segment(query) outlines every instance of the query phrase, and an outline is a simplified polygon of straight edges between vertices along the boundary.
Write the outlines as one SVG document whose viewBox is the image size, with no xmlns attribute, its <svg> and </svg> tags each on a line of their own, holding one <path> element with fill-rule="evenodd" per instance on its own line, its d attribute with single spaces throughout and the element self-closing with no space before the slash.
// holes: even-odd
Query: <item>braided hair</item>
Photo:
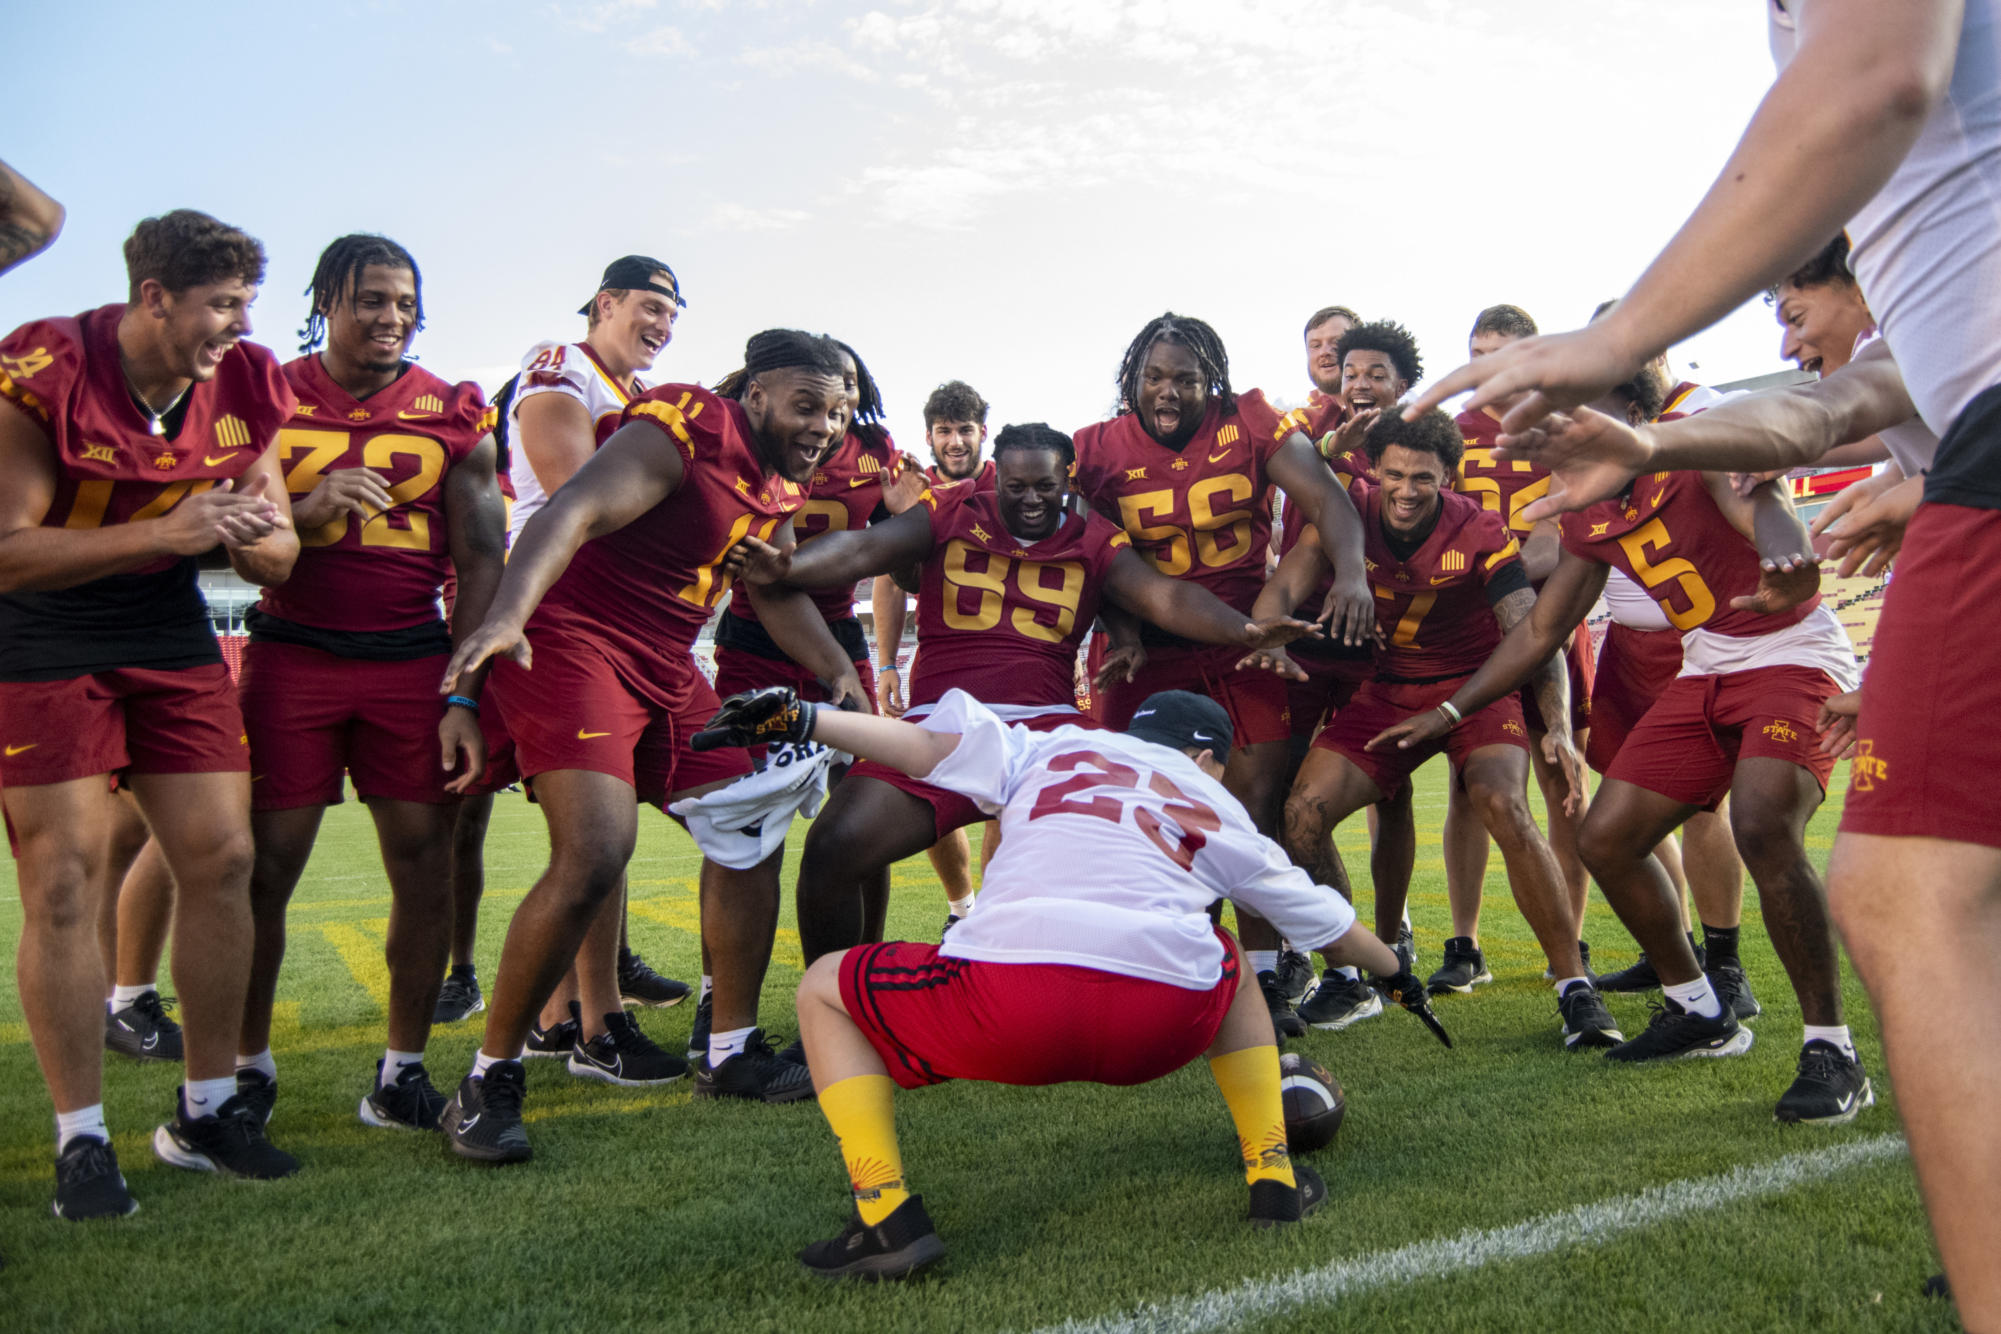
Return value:
<svg viewBox="0 0 2001 1334">
<path fill-rule="evenodd" d="M 743 398 L 751 382 L 761 375 L 773 370 L 801 367 L 838 378 L 845 375 L 841 345 L 826 337 L 788 329 L 768 329 L 752 335 L 745 345 L 743 366 L 722 377 L 711 390 L 717 397 L 739 400 Z"/>
<path fill-rule="evenodd" d="M 406 248 L 382 235 L 361 233 L 342 236 L 327 246 L 320 256 L 306 293 L 311 299 L 305 326 L 299 331 L 301 354 L 310 354 L 324 342 L 327 329 L 326 315 L 343 297 L 351 301 L 367 265 L 409 269 L 416 288 L 415 331 L 424 328 L 420 269 Z"/>
<path fill-rule="evenodd" d="M 859 354 L 848 343 L 828 338 L 853 361 L 859 396 L 851 431 L 862 437 L 868 445 L 886 448 L 890 442 L 888 432 L 881 424 L 885 411 L 883 400 L 878 386 Z"/>
<path fill-rule="evenodd" d="M 1235 412 L 1236 398 L 1229 381 L 1227 353 L 1217 332 L 1204 321 L 1167 312 L 1147 323 L 1125 351 L 1117 377 L 1120 393 L 1119 416 L 1133 412 L 1140 396 L 1140 380 L 1147 353 L 1156 341 L 1165 341 L 1186 347 L 1196 359 L 1205 378 L 1209 396 L 1219 399 L 1223 415 L 1228 416 Z"/>
</svg>

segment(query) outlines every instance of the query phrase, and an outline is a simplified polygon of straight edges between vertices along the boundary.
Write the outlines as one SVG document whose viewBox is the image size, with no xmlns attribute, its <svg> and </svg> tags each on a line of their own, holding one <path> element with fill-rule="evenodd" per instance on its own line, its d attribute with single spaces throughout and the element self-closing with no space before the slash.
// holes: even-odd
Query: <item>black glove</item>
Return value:
<svg viewBox="0 0 2001 1334">
<path fill-rule="evenodd" d="M 1431 1008 L 1427 989 L 1413 972 L 1401 971 L 1388 977 L 1371 975 L 1370 984 L 1387 1000 L 1401 1006 L 1418 1017 L 1441 1043 L 1449 1048 L 1454 1044 Z"/>
<path fill-rule="evenodd" d="M 690 747 L 699 752 L 718 748 L 805 741 L 810 739 L 818 706 L 800 699 L 790 687 L 773 686 L 730 696 L 703 729 L 691 738 Z"/>
</svg>

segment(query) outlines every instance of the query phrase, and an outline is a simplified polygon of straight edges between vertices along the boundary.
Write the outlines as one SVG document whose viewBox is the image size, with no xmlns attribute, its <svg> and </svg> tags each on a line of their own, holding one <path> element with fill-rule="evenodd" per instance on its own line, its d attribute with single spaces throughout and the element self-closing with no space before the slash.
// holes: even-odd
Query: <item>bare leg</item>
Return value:
<svg viewBox="0 0 2001 1334">
<path fill-rule="evenodd" d="M 1269 835 L 1277 828 L 1284 791 L 1282 786 L 1287 745 L 1284 740 L 1238 747 L 1232 752 L 1223 777 L 1223 785 L 1242 802 L 1259 830 Z M 1239 906 L 1237 912 L 1239 935 L 1246 950 L 1278 950 L 1281 945 L 1280 933 L 1265 920 Z"/>
<path fill-rule="evenodd" d="M 1385 940 L 1393 942 L 1397 939 L 1413 873 L 1416 853 L 1416 836 L 1411 785 L 1406 782 L 1396 795 L 1368 808 L 1374 823 L 1370 862 L 1372 880 L 1376 888 L 1380 928 L 1380 909 L 1386 886 L 1399 887 L 1392 893 L 1398 904 L 1398 917 Z"/>
<path fill-rule="evenodd" d="M 1542 733 L 1531 732 L 1529 736 L 1531 760 L 1535 778 L 1544 799 L 1547 825 L 1547 842 L 1561 874 L 1573 920 L 1581 926 L 1588 906 L 1589 876 L 1577 848 L 1577 830 L 1588 809 L 1588 772 L 1584 779 L 1586 786 L 1586 806 L 1573 816 L 1564 809 L 1568 788 L 1562 773 L 1547 762 L 1541 751 Z M 1580 753 L 1585 743 L 1581 735 L 1574 741 Z"/>
<path fill-rule="evenodd" d="M 1682 847 L 1675 835 L 1671 834 L 1661 840 L 1654 850 L 1653 857 L 1659 862 L 1674 888 L 1678 903 L 1682 904 L 1683 922 L 1685 928 L 1690 925 L 1686 900 L 1687 881 L 1685 873 Z M 1707 812 L 1699 812 L 1698 816 L 1707 815 Z"/>
<path fill-rule="evenodd" d="M 880 779 L 851 775 L 840 783 L 809 828 L 795 892 L 795 908 L 802 952 L 808 965 L 825 955 L 881 938 L 889 866 L 926 848 L 944 846 L 945 840 L 937 838 L 935 815 L 928 804 Z"/>
<path fill-rule="evenodd" d="M 1470 754 L 1462 771 L 1469 798 L 1501 850 L 1516 904 L 1540 943 L 1556 979 L 1580 977 L 1585 973 L 1578 942 L 1577 924 L 1554 857 L 1528 809 L 1525 794 L 1529 758 L 1527 753 L 1511 745 L 1486 746 Z"/>
<path fill-rule="evenodd" d="M 999 850 L 1002 838 L 1000 822 L 996 819 L 991 819 L 984 822 L 982 826 L 980 869 L 983 880 L 988 867 Z"/>
<path fill-rule="evenodd" d="M 576 979 L 582 1026 L 581 1036 L 588 1041 L 607 1032 L 606 1018 L 622 1012 L 623 1006 L 617 979 L 618 954 L 625 922 L 626 875 L 621 869 L 617 886 L 594 917 L 574 959 L 573 975 Z"/>
<path fill-rule="evenodd" d="M 157 981 L 173 918 L 175 894 L 174 878 L 157 843 L 149 838 L 125 875 L 117 895 L 118 943 L 114 979 L 117 985 L 134 986 Z"/>
<path fill-rule="evenodd" d="M 1477 947 L 1485 877 L 1489 860 L 1490 841 L 1485 823 L 1471 806 L 1455 771 L 1448 786 L 1448 803 L 1443 832 L 1444 859 L 1453 935 L 1472 939 Z"/>
<path fill-rule="evenodd" d="M 132 865 L 148 841 L 149 833 L 133 799 L 122 792 L 116 800 L 104 871 L 106 883 L 99 897 L 98 936 L 100 954 L 106 978 L 117 981 L 119 918 L 124 897 L 121 887 Z M 148 973 L 146 980 L 151 980 L 154 974 Z M 154 956 L 155 966 L 158 961 L 157 951 Z"/>
<path fill-rule="evenodd" d="M 286 915 L 288 904 L 310 856 L 324 812 L 322 805 L 252 813 L 251 826 L 256 852 L 250 887 L 251 914 L 254 926 L 254 948 L 235 1054 L 254 1056 L 269 1048 L 273 1007 L 286 945 Z"/>
<path fill-rule="evenodd" d="M 947 834 L 928 849 L 929 860 L 944 890 L 948 903 L 963 899 L 974 890 L 971 869 L 971 842 L 965 830 L 959 829 Z"/>
<path fill-rule="evenodd" d="M 450 950 L 453 924 L 452 856 L 456 806 L 376 799 L 369 802 L 393 896 L 386 945 L 390 990 L 387 1023 L 389 1048 L 417 1053 L 426 1047 Z"/>
<path fill-rule="evenodd" d="M 453 966 L 471 966 L 478 925 L 478 913 L 484 886 L 484 848 L 494 802 L 492 793 L 465 798 L 458 807 L 452 837 L 451 883 L 454 912 L 450 961 Z"/>
<path fill-rule="evenodd" d="M 1740 859 L 1731 826 L 1728 802 L 1715 813 L 1697 811 L 1684 826 L 1683 862 L 1687 875 L 1687 883 L 1697 917 L 1702 924 L 1723 928 L 1739 926 L 1744 892 L 1745 863 Z"/>
<path fill-rule="evenodd" d="M 1803 847 L 1805 827 L 1823 797 L 1814 775 L 1788 761 L 1767 757 L 1741 759 L 1734 773 L 1732 826 L 1740 853 L 1759 893 L 1764 925 L 1798 995 L 1805 1024 L 1828 1027 L 1842 1023 L 1838 954 L 1824 889 Z"/>
<path fill-rule="evenodd" d="M 1664 983 L 1678 985 L 1697 980 L 1702 974 L 1683 928 L 1680 904 L 1671 881 L 1651 851 L 1696 808 L 1620 780 L 1605 779 L 1580 830 L 1580 852 L 1610 905 L 1645 953 Z"/>
</svg>

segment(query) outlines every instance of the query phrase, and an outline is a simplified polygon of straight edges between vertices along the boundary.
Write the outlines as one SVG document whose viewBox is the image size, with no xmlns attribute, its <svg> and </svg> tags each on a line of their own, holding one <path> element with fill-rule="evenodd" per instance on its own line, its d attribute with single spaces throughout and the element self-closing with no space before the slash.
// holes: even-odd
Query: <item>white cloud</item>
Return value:
<svg viewBox="0 0 2001 1334">
<path fill-rule="evenodd" d="M 718 232 L 772 232 L 786 230 L 809 221 L 812 216 L 808 211 L 785 207 L 753 208 L 732 201 L 714 206 L 705 222 L 705 229 Z"/>
<path fill-rule="evenodd" d="M 737 58 L 744 64 L 768 74 L 780 75 L 817 71 L 837 74 L 868 83 L 880 82 L 880 73 L 833 42 L 816 40 L 802 40 L 775 47 L 752 47 L 741 52 Z"/>
<path fill-rule="evenodd" d="M 694 56 L 696 50 L 678 28 L 671 26 L 659 26 L 623 42 L 624 50 L 632 54 L 644 56 Z"/>
<path fill-rule="evenodd" d="M 658 0 L 566 0 L 552 6 L 552 10 L 565 23 L 587 32 L 598 33 L 634 20 L 642 14 L 655 8 Z"/>
</svg>

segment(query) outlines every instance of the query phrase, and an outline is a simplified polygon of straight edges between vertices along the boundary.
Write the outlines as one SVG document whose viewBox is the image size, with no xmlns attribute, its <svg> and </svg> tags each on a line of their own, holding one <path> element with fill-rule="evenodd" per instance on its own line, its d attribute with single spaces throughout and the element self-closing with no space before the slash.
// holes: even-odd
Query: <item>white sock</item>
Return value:
<svg viewBox="0 0 2001 1334">
<path fill-rule="evenodd" d="M 1844 1025 L 1830 1026 L 1805 1025 L 1803 1043 L 1818 1040 L 1827 1042 L 1837 1047 L 1851 1060 L 1857 1059 L 1848 1026 Z"/>
<path fill-rule="evenodd" d="M 1583 976 L 1559 979 L 1554 985 L 1561 999 L 1573 986 L 1583 985 L 1589 987 L 1589 979 Z"/>
<path fill-rule="evenodd" d="M 1406 908 L 1401 917 L 1401 926 L 1406 929 L 1412 929 L 1412 920 Z"/>
<path fill-rule="evenodd" d="M 387 1049 L 378 1076 L 378 1088 L 385 1088 L 395 1084 L 402 1069 L 423 1064 L 423 1051 L 409 1052 Z"/>
<path fill-rule="evenodd" d="M 1255 975 L 1267 972 L 1274 972 L 1277 966 L 1278 950 L 1247 950 L 1246 954 Z"/>
<path fill-rule="evenodd" d="M 157 989 L 155 981 L 132 986 L 115 985 L 108 1005 L 114 1011 L 128 1007 L 140 997 Z"/>
<path fill-rule="evenodd" d="M 470 1078 L 483 1079 L 488 1069 L 494 1064 L 504 1060 L 520 1060 L 520 1054 L 513 1057 L 491 1056 L 482 1049 L 476 1055 L 475 1061 L 470 1072 Z"/>
<path fill-rule="evenodd" d="M 240 1071 L 246 1069 L 255 1069 L 268 1078 L 275 1081 L 277 1071 L 272 1051 L 269 1047 L 252 1056 L 238 1055 L 235 1059 L 235 1068 Z"/>
<path fill-rule="evenodd" d="M 753 1026 L 725 1031 L 712 1031 L 709 1042 L 708 1057 L 711 1070 L 716 1069 L 726 1060 L 744 1050 L 749 1036 L 757 1030 Z"/>
<path fill-rule="evenodd" d="M 1706 975 L 1701 975 L 1692 982 L 1681 984 L 1664 984 L 1663 989 L 1666 996 L 1676 1002 L 1687 1012 L 1705 1018 L 1719 1018 L 1722 1014 L 1722 1008 Z"/>
<path fill-rule="evenodd" d="M 948 899 L 948 911 L 955 917 L 964 918 L 970 915 L 974 908 L 977 895 L 975 891 L 969 891 L 964 898 L 956 899 Z"/>
<path fill-rule="evenodd" d="M 713 979 L 711 974 L 701 974 L 698 995 L 698 1003 L 709 997 L 713 989 Z"/>
<path fill-rule="evenodd" d="M 1354 966 L 1344 966 L 1336 970 L 1344 980 L 1354 981 L 1359 979 L 1359 969 Z"/>
<path fill-rule="evenodd" d="M 100 1102 L 73 1112 L 56 1114 L 56 1129 L 58 1153 L 62 1151 L 72 1139 L 80 1135 L 92 1136 L 109 1143 L 109 1136 L 105 1121 L 103 1104 Z"/>
<path fill-rule="evenodd" d="M 236 1094 L 236 1077 L 232 1074 L 217 1079 L 201 1080 L 188 1080 L 183 1086 L 184 1103 L 190 1119 L 210 1119 L 216 1116 L 221 1105 Z"/>
</svg>

